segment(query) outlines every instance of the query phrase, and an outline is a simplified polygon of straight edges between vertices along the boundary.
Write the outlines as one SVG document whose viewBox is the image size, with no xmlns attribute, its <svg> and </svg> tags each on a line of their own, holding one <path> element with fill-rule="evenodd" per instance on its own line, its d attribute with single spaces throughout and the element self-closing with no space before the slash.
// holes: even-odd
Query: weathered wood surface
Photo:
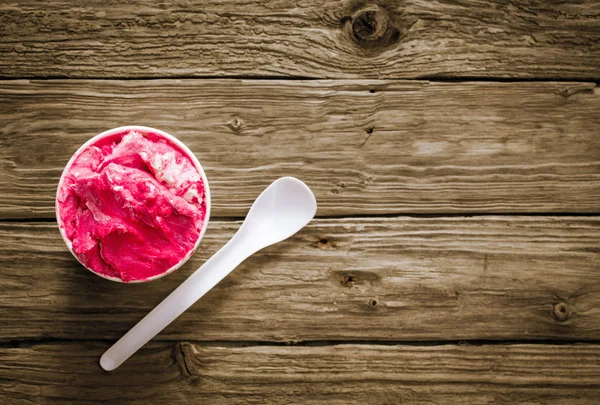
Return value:
<svg viewBox="0 0 600 405">
<path fill-rule="evenodd" d="M 600 232 L 600 164 L 600 8 L 597 1 L 480 0 L 270 1 L 195 0 L 118 2 L 26 1 L 0 2 L 0 79 L 69 78 L 70 80 L 0 80 L 0 404 L 310 404 L 597 404 L 600 394 Z M 55 223 L 30 220 L 54 218 L 54 195 L 60 172 L 73 152 L 88 138 L 106 129 L 127 124 L 155 126 L 178 136 L 198 155 L 211 180 L 214 220 L 196 256 L 178 272 L 149 284 L 125 285 L 104 281 L 81 267 L 63 245 Z M 269 182 L 283 175 L 298 175 L 316 191 L 320 217 L 291 239 L 254 255 L 117 371 L 105 374 L 97 363 L 103 352 L 231 237 L 256 196 Z M 401 79 L 545 79 L 559 82 L 455 82 L 397 81 Z M 536 216 L 412 217 L 401 214 L 473 214 L 546 214 Z M 323 78 L 344 80 L 285 80 Z M 277 80 L 238 80 L 247 77 Z"/>
<path fill-rule="evenodd" d="M 256 253 L 157 337 L 158 339 L 263 341 L 350 340 L 406 340 L 600 339 L 600 217 L 514 217 L 434 218 L 325 219 L 315 221 L 294 238 Z M 0 340 L 11 340 L 40 338 L 115 339 L 130 328 L 233 235 L 240 222 L 212 222 L 199 250 L 190 262 L 172 275 L 148 284 L 126 285 L 102 280 L 77 264 L 65 247 L 53 223 L 0 223 L 0 320 Z"/>
<path fill-rule="evenodd" d="M 600 77 L 600 8 L 595 0 L 556 2 L 541 0 L 482 1 L 473 0 L 339 1 L 221 1 L 183 0 L 165 3 L 146 0 L 131 2 L 49 1 L 4 1 L 0 5 L 0 77 L 166 77 L 175 75 L 196 76 L 300 76 L 322 78 L 363 78 L 494 77 L 596 79 Z"/>
<path fill-rule="evenodd" d="M 197 155 L 207 171 L 213 195 L 213 216 L 244 216 L 252 201 L 272 180 L 284 175 L 297 175 L 314 189 L 319 205 L 318 215 L 389 214 L 393 213 L 600 212 L 600 93 L 594 83 L 447 83 L 380 81 L 260 81 L 226 80 L 79 81 L 18 81 L 0 81 L 0 218 L 54 217 L 54 196 L 60 173 L 73 152 L 88 138 L 111 127 L 135 123 L 161 128 L 183 139 Z"/>
<path fill-rule="evenodd" d="M 0 402 L 13 405 L 28 404 L 103 404 L 107 403 L 179 405 L 204 403 L 217 404 L 400 404 L 544 404 L 548 405 L 595 404 L 600 396 L 600 345 L 474 345 L 404 346 L 346 345 L 316 347 L 255 346 L 247 347 L 205 346 L 186 342 L 174 344 L 154 343 L 140 351 L 119 369 L 112 373 L 103 373 L 98 366 L 98 358 L 108 345 L 104 343 L 82 342 L 68 342 L 0 349 L 4 367 L 0 367 Z"/>
</svg>

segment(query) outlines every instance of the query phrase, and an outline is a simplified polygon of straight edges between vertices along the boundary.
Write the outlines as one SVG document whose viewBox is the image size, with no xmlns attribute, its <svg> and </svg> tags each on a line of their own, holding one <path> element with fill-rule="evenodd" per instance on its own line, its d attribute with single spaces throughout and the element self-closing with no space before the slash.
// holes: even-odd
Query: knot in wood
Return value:
<svg viewBox="0 0 600 405">
<path fill-rule="evenodd" d="M 567 320 L 568 319 L 570 315 L 569 310 L 565 302 L 561 302 L 556 304 L 555 303 L 553 310 L 553 315 L 558 322 L 563 322 Z"/>
<path fill-rule="evenodd" d="M 357 41 L 367 43 L 374 43 L 383 39 L 388 31 L 389 21 L 387 14 L 378 7 L 376 6 L 371 6 L 357 11 L 352 18 L 352 31 L 354 36 Z"/>
<path fill-rule="evenodd" d="M 239 131 L 242 127 L 243 124 L 240 118 L 234 117 L 228 123 L 228 124 L 232 130 Z"/>
</svg>

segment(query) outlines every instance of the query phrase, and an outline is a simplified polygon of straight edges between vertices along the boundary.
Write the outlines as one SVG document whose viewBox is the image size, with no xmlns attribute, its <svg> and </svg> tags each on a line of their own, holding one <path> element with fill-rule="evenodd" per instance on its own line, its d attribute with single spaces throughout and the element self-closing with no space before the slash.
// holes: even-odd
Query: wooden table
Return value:
<svg viewBox="0 0 600 405">
<path fill-rule="evenodd" d="M 0 404 L 324 404 L 599 404 L 600 392 L 600 92 L 600 4 L 596 1 L 491 0 L 259 1 L 194 0 L 117 2 L 8 0 L 0 6 Z M 86 139 L 111 127 L 135 123 L 163 129 L 185 141 L 204 165 L 213 191 L 213 216 L 199 251 L 185 267 L 163 279 L 142 286 L 107 282 L 84 270 L 70 255 L 57 232 L 53 206 L 58 177 L 70 156 Z M 99 355 L 231 237 L 258 193 L 272 181 L 282 175 L 298 176 L 314 190 L 319 204 L 318 218 L 296 236 L 249 259 L 178 320 L 115 372 L 106 373 L 98 366 Z"/>
</svg>

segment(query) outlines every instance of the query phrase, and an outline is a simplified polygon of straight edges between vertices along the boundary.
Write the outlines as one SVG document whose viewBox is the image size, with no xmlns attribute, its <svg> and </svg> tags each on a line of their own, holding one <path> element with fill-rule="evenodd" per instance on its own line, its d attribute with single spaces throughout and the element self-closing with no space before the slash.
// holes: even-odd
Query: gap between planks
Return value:
<svg viewBox="0 0 600 405">
<path fill-rule="evenodd" d="M 269 346 L 278 347 L 322 347 L 346 345 L 426 347 L 441 346 L 514 346 L 518 345 L 559 346 L 589 346 L 600 345 L 600 339 L 584 340 L 540 339 L 535 340 L 517 339 L 491 340 L 480 339 L 446 340 L 338 340 L 274 341 L 234 340 L 205 340 L 183 339 L 171 339 L 167 340 L 152 340 L 152 342 L 165 345 L 187 343 L 205 347 L 221 347 L 236 348 Z M 113 344 L 117 339 L 106 339 L 48 338 L 34 339 L 21 339 L 0 340 L 0 348 L 22 348 L 45 345 L 76 343 L 102 343 Z"/>
<path fill-rule="evenodd" d="M 130 77 L 108 76 L 101 77 L 71 76 L 57 75 L 55 76 L 22 76 L 18 77 L 0 76 L 0 80 L 5 81 L 16 81 L 23 80 L 42 81 L 63 80 L 116 81 L 182 80 L 238 80 L 273 81 L 317 81 L 321 80 L 350 81 L 362 80 L 360 79 L 334 79 L 316 76 L 263 76 L 241 75 L 227 75 L 229 76 L 215 75 L 196 76 L 184 75 L 162 76 L 158 77 L 148 76 Z M 364 80 L 406 81 L 411 82 L 427 81 L 433 83 L 460 83 L 464 82 L 521 83 L 557 82 L 570 83 L 576 82 L 580 83 L 593 83 L 600 86 L 600 77 L 591 77 L 575 79 L 566 77 L 564 78 L 540 77 L 528 78 L 511 78 L 496 76 L 487 77 L 465 76 L 450 77 L 440 76 L 431 76 L 426 75 L 412 78 L 403 78 L 375 79 L 369 78 Z"/>
<path fill-rule="evenodd" d="M 558 217 L 595 217 L 600 216 L 600 212 L 583 213 L 579 212 L 560 212 L 556 213 L 550 212 L 539 212 L 533 213 L 521 212 L 493 213 L 495 212 L 485 213 L 477 213 L 451 213 L 429 214 L 423 213 L 389 214 L 365 214 L 343 215 L 335 215 L 315 216 L 315 219 L 327 220 L 330 219 L 345 219 L 349 220 L 356 219 L 363 219 L 394 218 L 398 219 L 409 218 L 466 218 L 491 216 L 510 217 L 547 217 L 551 216 Z M 0 218 L 0 223 L 56 223 L 56 218 L 30 218 L 25 217 L 21 218 Z M 243 216 L 218 216 L 209 218 L 209 222 L 223 222 L 242 221 L 247 217 Z"/>
</svg>

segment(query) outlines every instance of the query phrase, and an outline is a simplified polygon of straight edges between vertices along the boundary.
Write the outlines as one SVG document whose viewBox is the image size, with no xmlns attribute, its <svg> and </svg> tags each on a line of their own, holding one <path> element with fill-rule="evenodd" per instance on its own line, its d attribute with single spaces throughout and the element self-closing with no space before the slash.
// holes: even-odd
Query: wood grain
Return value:
<svg viewBox="0 0 600 405">
<path fill-rule="evenodd" d="M 50 404 L 93 404 L 108 403 L 131 404 L 256 404 L 260 403 L 279 404 L 301 403 L 306 404 L 496 404 L 500 403 L 561 405 L 568 404 L 596 404 L 600 393 L 600 345 L 509 345 L 475 346 L 468 345 L 410 346 L 343 345 L 319 347 L 287 347 L 268 346 L 234 347 L 205 346 L 186 342 L 174 344 L 153 344 L 139 352 L 114 373 L 105 373 L 98 367 L 98 359 L 108 344 L 91 342 L 68 342 L 0 349 L 0 355 L 6 367 L 0 367 L 0 402 L 13 405 L 37 403 Z"/>
<path fill-rule="evenodd" d="M 317 220 L 290 240 L 263 250 L 249 259 L 156 338 L 165 340 L 297 341 L 382 340 L 392 341 L 435 340 L 528 340 L 532 339 L 599 340 L 600 333 L 600 217 L 521 217 L 332 219 Z M 0 223 L 0 340 L 12 340 L 45 338 L 117 339 L 156 305 L 233 235 L 240 222 L 211 222 L 199 251 L 191 261 L 172 275 L 147 284 L 125 285 L 100 279 L 77 264 L 65 247 L 53 223 Z"/>
<path fill-rule="evenodd" d="M 320 216 L 413 213 L 473 213 L 568 212 L 599 213 L 600 204 L 600 95 L 594 83 L 447 83 L 380 81 L 271 81 L 217 80 L 83 81 L 0 81 L 0 218 L 54 218 L 54 196 L 60 173 L 71 155 L 87 139 L 107 129 L 125 124 L 142 124 L 166 130 L 182 139 L 197 155 L 207 171 L 213 197 L 213 217 L 244 217 L 252 201 L 269 183 L 280 176 L 293 175 L 302 178 L 316 192 Z"/>
<path fill-rule="evenodd" d="M 180 0 L 166 3 L 149 0 L 130 2 L 56 1 L 48 2 L 27 0 L 16 2 L 1 2 L 0 12 L 0 77 L 100 77 L 239 76 L 301 76 L 317 78 L 359 78 L 494 77 L 600 79 L 600 10 L 595 0 L 552 2 L 541 0 L 482 1 L 478 0 L 401 0 L 290 1 Z"/>
</svg>

